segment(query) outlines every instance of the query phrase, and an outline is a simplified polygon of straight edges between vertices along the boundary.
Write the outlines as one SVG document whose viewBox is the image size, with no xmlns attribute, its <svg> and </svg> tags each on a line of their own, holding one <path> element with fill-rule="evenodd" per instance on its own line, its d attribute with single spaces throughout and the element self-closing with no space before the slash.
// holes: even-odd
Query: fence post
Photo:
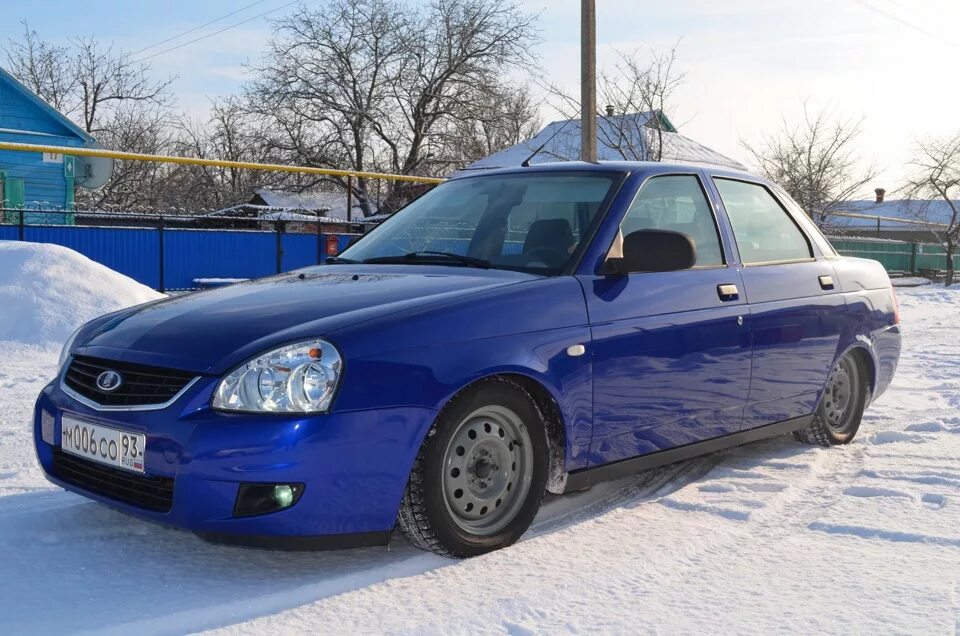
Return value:
<svg viewBox="0 0 960 636">
<path fill-rule="evenodd" d="M 18 241 L 25 241 L 25 215 L 24 208 L 20 207 L 18 215 Z"/>
<path fill-rule="evenodd" d="M 917 255 L 918 247 L 916 242 L 911 242 L 911 251 L 909 265 L 910 263 L 910 272 L 913 273 L 917 272 L 916 267 Z"/>
<path fill-rule="evenodd" d="M 878 215 L 877 220 L 876 237 L 881 239 L 881 221 L 879 216 Z"/>
<path fill-rule="evenodd" d="M 316 224 L 316 262 L 318 265 L 323 263 L 323 241 L 320 226 L 319 217 Z"/>
<path fill-rule="evenodd" d="M 165 294 L 165 241 L 164 218 L 161 214 L 158 229 L 159 265 L 159 287 L 158 291 Z"/>
<path fill-rule="evenodd" d="M 283 236 L 285 221 L 275 221 L 276 251 L 276 273 L 278 274 L 282 272 L 282 258 L 283 254 L 282 241 L 282 234 Z"/>
<path fill-rule="evenodd" d="M 347 180 L 346 217 L 347 223 L 351 223 L 352 219 L 352 176 L 348 175 Z"/>
</svg>

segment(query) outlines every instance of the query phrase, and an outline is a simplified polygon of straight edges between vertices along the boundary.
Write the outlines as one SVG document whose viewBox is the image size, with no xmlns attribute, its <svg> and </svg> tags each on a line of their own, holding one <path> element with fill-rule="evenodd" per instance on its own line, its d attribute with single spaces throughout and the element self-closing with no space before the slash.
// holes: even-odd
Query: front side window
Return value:
<svg viewBox="0 0 960 636">
<path fill-rule="evenodd" d="M 807 239 L 787 212 L 763 185 L 727 179 L 715 178 L 715 182 L 732 226 L 742 262 L 746 264 L 753 264 L 782 261 L 803 260 L 812 258 L 812 253 Z"/>
<path fill-rule="evenodd" d="M 669 175 L 650 178 L 642 187 L 621 224 L 621 231 L 624 236 L 639 230 L 665 230 L 683 233 L 693 239 L 696 249 L 696 267 L 723 265 L 723 256 L 716 224 L 708 202 L 697 177 L 692 175 Z"/>
<path fill-rule="evenodd" d="M 395 262 L 456 264 L 449 254 L 475 259 L 490 267 L 519 270 L 548 275 L 558 274 L 569 264 L 582 241 L 589 236 L 596 219 L 621 176 L 616 173 L 541 172 L 525 174 L 492 175 L 455 180 L 440 185 L 413 202 L 344 252 L 342 259 L 363 262 Z"/>
</svg>

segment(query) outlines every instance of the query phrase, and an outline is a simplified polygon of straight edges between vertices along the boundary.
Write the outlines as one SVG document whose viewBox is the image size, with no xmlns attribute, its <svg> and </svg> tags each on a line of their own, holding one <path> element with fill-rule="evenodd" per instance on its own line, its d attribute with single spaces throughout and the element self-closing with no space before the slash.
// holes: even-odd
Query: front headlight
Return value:
<svg viewBox="0 0 960 636">
<path fill-rule="evenodd" d="M 75 341 L 78 334 L 82 328 L 82 326 L 74 331 L 68 338 L 64 344 L 59 357 L 58 366 L 57 364 L 58 373 L 62 372 L 63 368 L 71 353 Z"/>
<path fill-rule="evenodd" d="M 315 339 L 278 348 L 259 355 L 233 370 L 221 380 L 214 393 L 212 408 L 233 411 L 284 413 L 315 413 L 327 410 L 333 397 L 339 378 L 342 366 L 341 358 L 333 345 L 323 340 Z"/>
</svg>

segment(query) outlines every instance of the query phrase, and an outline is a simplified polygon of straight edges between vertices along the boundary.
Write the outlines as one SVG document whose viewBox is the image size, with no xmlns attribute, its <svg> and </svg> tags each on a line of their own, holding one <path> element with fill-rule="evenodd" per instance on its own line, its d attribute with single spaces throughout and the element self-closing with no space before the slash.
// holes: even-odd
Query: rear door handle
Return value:
<svg viewBox="0 0 960 636">
<path fill-rule="evenodd" d="M 739 299 L 739 294 L 737 286 L 734 284 L 719 284 L 717 287 L 717 292 L 721 301 L 733 301 Z"/>
<path fill-rule="evenodd" d="M 831 275 L 822 275 L 818 277 L 820 286 L 824 290 L 830 290 L 834 289 L 834 283 Z"/>
</svg>

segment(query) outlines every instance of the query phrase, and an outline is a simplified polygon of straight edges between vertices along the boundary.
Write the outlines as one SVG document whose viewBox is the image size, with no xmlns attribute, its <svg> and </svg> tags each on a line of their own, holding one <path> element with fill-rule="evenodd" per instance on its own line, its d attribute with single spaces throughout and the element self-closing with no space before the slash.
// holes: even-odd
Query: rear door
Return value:
<svg viewBox="0 0 960 636">
<path fill-rule="evenodd" d="M 753 352 L 750 389 L 742 427 L 747 429 L 808 414 L 814 410 L 837 349 L 845 311 L 845 302 L 830 263 L 815 247 L 798 222 L 765 184 L 716 176 L 712 180 L 731 225 L 742 265 L 741 273 L 750 311 Z"/>
<path fill-rule="evenodd" d="M 729 265 L 719 238 L 715 212 L 704 191 L 701 175 L 695 173 L 655 175 L 644 181 L 622 221 L 623 234 L 646 228 L 685 232 L 693 238 L 698 251 L 695 268 L 675 272 L 635 273 L 626 276 L 578 275 L 585 293 L 592 333 L 594 393 L 594 428 L 589 464 L 596 465 L 679 446 L 739 431 L 748 390 L 750 369 L 749 315 L 740 290 L 742 283 L 737 269 Z"/>
</svg>

